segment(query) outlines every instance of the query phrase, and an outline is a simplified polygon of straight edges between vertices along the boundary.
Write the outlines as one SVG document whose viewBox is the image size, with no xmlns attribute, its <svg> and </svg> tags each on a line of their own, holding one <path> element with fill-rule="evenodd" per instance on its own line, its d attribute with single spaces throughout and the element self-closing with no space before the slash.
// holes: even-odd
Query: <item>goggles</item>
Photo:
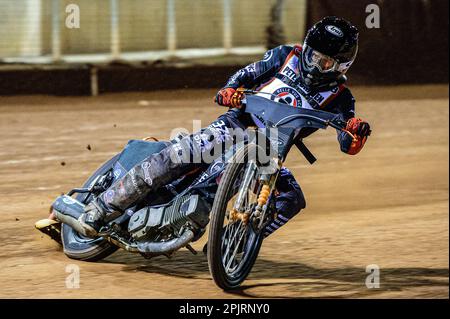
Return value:
<svg viewBox="0 0 450 319">
<path fill-rule="evenodd" d="M 319 52 L 311 48 L 304 44 L 304 50 L 303 52 L 304 56 L 304 60 L 307 68 L 311 70 L 315 67 L 322 73 L 329 73 L 334 72 L 345 73 L 349 69 L 353 62 L 354 61 L 350 61 L 343 63 L 339 63 L 333 58 Z"/>
</svg>

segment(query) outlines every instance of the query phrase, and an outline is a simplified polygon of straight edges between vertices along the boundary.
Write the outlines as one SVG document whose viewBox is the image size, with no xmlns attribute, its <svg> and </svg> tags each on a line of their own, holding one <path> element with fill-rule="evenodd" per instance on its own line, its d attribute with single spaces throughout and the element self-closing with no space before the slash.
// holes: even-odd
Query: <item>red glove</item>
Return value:
<svg viewBox="0 0 450 319">
<path fill-rule="evenodd" d="M 237 108 L 239 108 L 242 104 L 243 93 L 235 90 L 234 88 L 224 88 L 220 90 L 217 94 L 215 98 L 215 102 L 219 104 L 219 105 Z"/>
<path fill-rule="evenodd" d="M 368 137 L 371 133 L 370 125 L 366 122 L 359 118 L 350 118 L 347 123 L 346 130 L 355 136 L 357 140 L 352 142 L 350 149 L 348 150 L 348 154 L 355 155 L 360 152 L 364 145 Z"/>
</svg>

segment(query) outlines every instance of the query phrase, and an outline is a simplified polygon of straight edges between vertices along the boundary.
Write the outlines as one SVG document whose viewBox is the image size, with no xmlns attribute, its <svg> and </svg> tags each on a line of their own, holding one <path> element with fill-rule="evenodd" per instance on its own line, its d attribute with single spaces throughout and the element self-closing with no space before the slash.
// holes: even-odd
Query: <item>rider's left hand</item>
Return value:
<svg viewBox="0 0 450 319">
<path fill-rule="evenodd" d="M 350 118 L 347 123 L 346 130 L 355 136 L 355 139 L 351 143 L 350 147 L 345 151 L 347 154 L 354 155 L 358 154 L 363 147 L 368 137 L 371 133 L 370 125 L 366 122 L 358 118 Z"/>
<path fill-rule="evenodd" d="M 351 133 L 355 135 L 360 139 L 364 139 L 371 135 L 371 129 L 369 123 L 366 122 L 359 118 L 352 118 L 348 120 L 346 129 Z"/>
</svg>

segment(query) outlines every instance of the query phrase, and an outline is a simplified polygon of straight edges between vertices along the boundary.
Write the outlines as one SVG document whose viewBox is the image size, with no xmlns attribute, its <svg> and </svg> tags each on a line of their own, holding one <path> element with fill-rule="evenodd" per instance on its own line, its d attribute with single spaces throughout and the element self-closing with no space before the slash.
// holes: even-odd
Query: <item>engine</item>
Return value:
<svg viewBox="0 0 450 319">
<path fill-rule="evenodd" d="M 134 213 L 129 222 L 128 230 L 134 239 L 138 241 L 153 239 L 165 234 L 177 234 L 183 226 L 188 223 L 196 230 L 201 230 L 205 228 L 209 221 L 209 213 L 211 209 L 210 205 L 198 195 L 189 194 L 184 196 L 177 197 L 174 201 L 169 204 L 154 207 L 146 207 Z"/>
</svg>

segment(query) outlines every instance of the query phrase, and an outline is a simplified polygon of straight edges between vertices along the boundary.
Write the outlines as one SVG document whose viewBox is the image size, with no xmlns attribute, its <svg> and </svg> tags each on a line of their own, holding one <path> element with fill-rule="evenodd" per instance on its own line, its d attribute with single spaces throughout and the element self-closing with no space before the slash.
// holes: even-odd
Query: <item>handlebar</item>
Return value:
<svg viewBox="0 0 450 319">
<path fill-rule="evenodd" d="M 352 138 L 353 142 L 357 142 L 358 138 L 353 134 L 346 129 L 347 123 L 338 118 L 334 118 L 330 120 L 324 120 L 320 119 L 323 124 L 334 128 L 339 131 L 348 134 Z M 260 92 L 243 88 L 238 88 L 235 92 L 246 95 L 250 95 L 263 94 L 275 97 L 273 94 L 265 92 Z M 291 120 L 294 118 L 307 118 L 310 116 L 298 114 L 296 115 L 291 115 Z M 242 106 L 246 106 L 247 101 L 245 97 L 242 101 Z M 276 126 L 281 124 L 281 122 L 286 120 L 286 118 L 277 123 Z"/>
</svg>

